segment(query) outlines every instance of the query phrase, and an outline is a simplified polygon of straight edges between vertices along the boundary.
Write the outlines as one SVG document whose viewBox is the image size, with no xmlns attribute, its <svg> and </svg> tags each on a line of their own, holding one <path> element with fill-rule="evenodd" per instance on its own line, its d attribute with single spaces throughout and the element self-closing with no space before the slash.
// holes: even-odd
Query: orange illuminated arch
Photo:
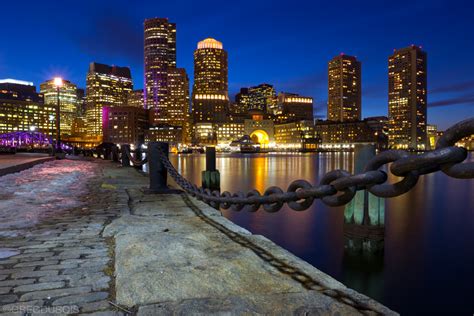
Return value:
<svg viewBox="0 0 474 316">
<path fill-rule="evenodd" d="M 258 144 L 264 145 L 269 144 L 270 141 L 269 138 L 268 134 L 263 130 L 255 130 L 250 134 L 250 138 L 255 142 L 260 143 Z"/>
</svg>

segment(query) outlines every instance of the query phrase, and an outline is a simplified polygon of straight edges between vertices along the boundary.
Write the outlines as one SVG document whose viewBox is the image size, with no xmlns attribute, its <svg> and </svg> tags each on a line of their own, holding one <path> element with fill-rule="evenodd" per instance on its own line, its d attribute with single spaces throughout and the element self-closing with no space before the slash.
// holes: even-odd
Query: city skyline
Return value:
<svg viewBox="0 0 474 316">
<path fill-rule="evenodd" d="M 406 47 L 412 44 L 422 45 L 429 57 L 428 74 L 428 123 L 439 124 L 440 130 L 461 118 L 472 108 L 474 82 L 470 75 L 474 70 L 474 62 L 460 57 L 473 48 L 474 44 L 462 35 L 461 30 L 470 28 L 473 22 L 468 20 L 467 10 L 457 8 L 455 2 L 438 2 L 412 5 L 410 10 L 403 10 L 404 5 L 364 5 L 352 8 L 356 12 L 342 12 L 340 19 L 350 17 L 356 26 L 365 35 L 344 35 L 338 31 L 346 22 L 335 28 L 326 27 L 330 20 L 320 17 L 331 8 L 333 4 L 296 4 L 283 10 L 284 2 L 276 2 L 271 6 L 263 3 L 256 6 L 253 13 L 245 10 L 245 3 L 230 13 L 228 5 L 220 8 L 204 3 L 198 8 L 189 4 L 181 4 L 183 11 L 170 4 L 153 6 L 145 5 L 146 9 L 136 8 L 136 13 L 130 12 L 124 2 L 114 2 L 114 8 L 105 12 L 106 7 L 96 3 L 97 14 L 87 15 L 72 27 L 56 28 L 57 24 L 65 19 L 76 17 L 83 9 L 76 7 L 70 12 L 67 5 L 58 9 L 60 13 L 51 22 L 39 24 L 38 18 L 27 13 L 24 24 L 15 26 L 13 40 L 3 44 L 0 55 L 0 72 L 4 78 L 10 77 L 34 82 L 37 86 L 44 81 L 59 75 L 83 88 L 88 64 L 93 61 L 131 67 L 135 88 L 143 88 L 143 19 L 155 16 L 168 16 L 177 26 L 177 61 L 189 74 L 192 83 L 193 53 L 197 42 L 207 37 L 213 37 L 225 43 L 229 56 L 229 90 L 231 98 L 243 87 L 267 83 L 274 85 L 277 91 L 290 91 L 312 96 L 315 101 L 315 113 L 325 117 L 327 97 L 327 61 L 341 52 L 355 56 L 363 63 L 362 80 L 362 117 L 377 115 L 387 115 L 387 58 L 393 53 L 393 49 Z M 42 33 L 41 41 L 33 36 L 26 42 L 14 39 L 24 37 L 33 28 Z M 406 18 L 416 18 L 416 28 L 396 23 L 399 16 Z M 246 25 L 233 26 L 238 14 L 248 17 Z M 48 9 L 49 4 L 38 6 L 35 2 L 30 4 L 40 12 Z M 26 45 L 32 45 L 41 49 L 33 50 L 34 55 L 26 54 Z M 263 12 L 269 13 L 258 20 L 249 16 Z M 0 24 L 13 23 L 8 15 Z M 213 7 L 213 14 L 205 12 L 208 7 Z M 92 34 L 87 31 L 92 28 L 99 28 Z M 270 20 L 269 28 L 260 29 Z M 293 21 L 299 21 L 298 26 L 293 26 Z M 462 49 L 451 49 L 454 44 Z M 197 17 L 206 17 L 205 23 Z M 287 20 L 281 19 L 283 11 Z"/>
</svg>

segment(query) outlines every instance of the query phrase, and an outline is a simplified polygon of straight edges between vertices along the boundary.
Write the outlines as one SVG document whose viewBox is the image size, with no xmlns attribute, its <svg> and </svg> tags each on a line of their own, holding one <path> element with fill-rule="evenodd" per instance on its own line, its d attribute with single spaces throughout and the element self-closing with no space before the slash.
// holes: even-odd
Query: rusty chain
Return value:
<svg viewBox="0 0 474 316">
<path fill-rule="evenodd" d="M 146 157 L 142 160 L 138 160 L 133 157 L 127 147 L 124 147 L 124 151 L 134 166 L 141 166 L 145 165 L 148 161 L 148 157 Z"/>
<path fill-rule="evenodd" d="M 419 154 L 411 154 L 402 150 L 388 150 L 380 153 L 368 162 L 363 173 L 354 175 L 344 170 L 334 170 L 325 174 L 318 185 L 313 185 L 304 180 L 293 181 L 285 193 L 281 188 L 274 186 L 267 188 L 263 194 L 256 190 L 251 190 L 246 193 L 241 191 L 235 193 L 214 191 L 196 186 L 183 177 L 175 168 L 168 159 L 168 155 L 159 148 L 160 161 L 174 180 L 184 191 L 216 208 L 231 209 L 235 211 L 243 211 L 255 212 L 261 207 L 268 212 L 278 212 L 286 202 L 291 209 L 298 211 L 302 211 L 310 207 L 316 199 L 321 199 L 324 204 L 331 206 L 340 206 L 350 202 L 358 190 L 366 190 L 379 197 L 393 197 L 401 195 L 411 190 L 416 184 L 421 175 L 435 172 L 440 170 L 449 176 L 461 179 L 474 179 L 474 162 L 462 163 L 468 156 L 466 148 L 453 146 L 463 138 L 474 134 L 474 117 L 453 125 L 439 140 L 435 150 Z M 386 184 L 387 173 L 379 169 L 387 163 L 392 163 L 388 169 L 394 175 L 404 179 L 392 184 Z"/>
</svg>

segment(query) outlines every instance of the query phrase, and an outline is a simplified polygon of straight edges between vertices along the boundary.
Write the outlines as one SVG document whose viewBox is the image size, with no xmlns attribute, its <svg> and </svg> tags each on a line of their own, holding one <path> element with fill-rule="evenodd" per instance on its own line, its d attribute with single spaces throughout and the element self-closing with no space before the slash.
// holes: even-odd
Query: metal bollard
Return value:
<svg viewBox="0 0 474 316">
<path fill-rule="evenodd" d="M 202 186 L 212 191 L 216 190 L 220 191 L 220 174 L 216 167 L 216 151 L 215 147 L 206 147 L 206 170 L 202 172 Z"/>
<path fill-rule="evenodd" d="M 141 144 L 138 144 L 136 147 L 135 152 L 135 156 L 134 158 L 139 161 L 142 160 L 143 157 L 141 148 Z M 138 170 L 142 171 L 143 170 L 143 166 L 139 165 L 134 165 L 133 167 Z"/>
<path fill-rule="evenodd" d="M 110 148 L 105 148 L 103 152 L 104 152 L 104 160 L 110 160 L 110 156 L 111 152 Z"/>
<path fill-rule="evenodd" d="M 168 143 L 164 142 L 148 142 L 148 161 L 149 169 L 150 185 L 149 190 L 147 190 L 148 193 L 163 194 L 179 194 L 183 191 L 175 189 L 170 189 L 167 184 L 167 170 L 163 163 L 161 162 L 160 157 L 160 151 L 168 156 L 169 152 L 169 147 Z"/>
<path fill-rule="evenodd" d="M 127 154 L 127 152 L 130 152 L 130 145 L 126 144 L 122 144 L 124 145 L 121 145 L 121 162 L 123 167 L 130 167 L 130 162 L 129 158 Z"/>
<path fill-rule="evenodd" d="M 215 147 L 206 147 L 206 171 L 215 171 L 216 169 L 216 151 Z"/>
<path fill-rule="evenodd" d="M 112 148 L 112 158 L 113 162 L 119 162 L 119 160 L 118 149 L 116 145 L 115 144 Z"/>
</svg>

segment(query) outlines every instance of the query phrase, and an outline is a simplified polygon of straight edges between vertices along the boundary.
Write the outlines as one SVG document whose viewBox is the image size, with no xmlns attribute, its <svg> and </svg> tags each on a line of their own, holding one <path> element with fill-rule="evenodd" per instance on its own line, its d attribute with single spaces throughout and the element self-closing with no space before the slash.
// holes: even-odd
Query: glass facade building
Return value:
<svg viewBox="0 0 474 316">
<path fill-rule="evenodd" d="M 361 120 L 361 64 L 355 57 L 342 54 L 335 57 L 328 63 L 328 103 L 327 116 L 328 120 L 341 122 L 348 121 Z"/>
<path fill-rule="evenodd" d="M 425 150 L 427 139 L 426 131 L 427 123 L 427 54 L 419 47 L 415 46 L 411 46 L 406 48 L 395 50 L 393 55 L 390 56 L 388 62 L 388 88 L 389 140 L 389 147 L 399 149 Z"/>
</svg>

